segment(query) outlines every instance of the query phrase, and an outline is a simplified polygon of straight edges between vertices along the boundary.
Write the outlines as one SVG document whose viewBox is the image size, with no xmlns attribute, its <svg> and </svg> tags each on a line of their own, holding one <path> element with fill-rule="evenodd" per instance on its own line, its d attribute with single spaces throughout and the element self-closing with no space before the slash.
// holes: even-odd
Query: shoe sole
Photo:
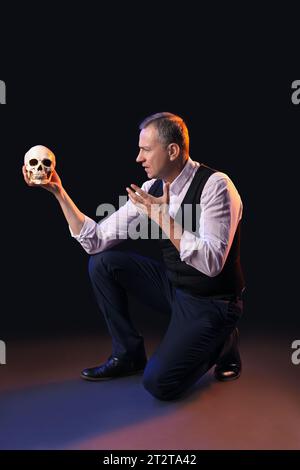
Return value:
<svg viewBox="0 0 300 470">
<path fill-rule="evenodd" d="M 240 374 L 233 376 L 224 377 L 216 376 L 218 375 L 214 374 L 216 380 L 220 381 L 221 382 L 227 382 L 237 380 L 239 377 L 240 379 L 241 373 L 238 373 Z"/>
<path fill-rule="evenodd" d="M 140 369 L 142 370 L 134 371 L 134 372 L 122 375 L 120 375 L 113 377 L 108 377 L 94 378 L 86 376 L 82 374 L 80 374 L 80 377 L 85 380 L 90 381 L 107 381 L 111 380 L 125 377 L 135 375 L 139 375 L 143 373 L 144 371 L 144 369 Z"/>
</svg>

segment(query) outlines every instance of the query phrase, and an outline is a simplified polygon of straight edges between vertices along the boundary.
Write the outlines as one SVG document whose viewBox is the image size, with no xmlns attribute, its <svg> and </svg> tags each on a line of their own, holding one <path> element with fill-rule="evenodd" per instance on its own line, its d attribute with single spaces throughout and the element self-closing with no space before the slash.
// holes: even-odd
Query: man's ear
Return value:
<svg viewBox="0 0 300 470">
<path fill-rule="evenodd" d="M 180 153 L 180 149 L 177 143 L 172 143 L 168 145 L 168 152 L 170 160 L 170 161 L 174 161 L 179 155 Z"/>
</svg>

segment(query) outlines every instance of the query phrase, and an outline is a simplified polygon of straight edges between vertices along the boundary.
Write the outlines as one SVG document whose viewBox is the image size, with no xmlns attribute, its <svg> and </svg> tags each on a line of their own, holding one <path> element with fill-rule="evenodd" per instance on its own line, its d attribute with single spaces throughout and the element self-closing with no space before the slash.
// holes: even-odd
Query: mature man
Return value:
<svg viewBox="0 0 300 470">
<path fill-rule="evenodd" d="M 236 324 L 242 313 L 242 294 L 244 283 L 240 260 L 240 226 L 242 215 L 242 202 L 237 190 L 228 176 L 190 158 L 188 130 L 183 120 L 174 114 L 163 112 L 148 117 L 140 124 L 139 153 L 136 161 L 144 167 L 149 179 L 140 187 L 133 184 L 126 188 L 130 199 L 119 210 L 98 224 L 79 210 L 64 189 L 56 171 L 50 183 L 42 186 L 55 195 L 62 209 L 70 228 L 71 234 L 91 256 L 89 263 L 89 274 L 98 305 L 104 315 L 112 340 L 112 353 L 104 364 L 83 370 L 80 377 L 89 380 L 104 380 L 143 372 L 143 386 L 155 397 L 162 400 L 174 399 L 182 395 L 206 372 L 215 364 L 215 377 L 220 380 L 230 380 L 240 377 L 241 363 L 238 347 L 238 332 Z M 142 302 L 170 313 L 170 322 L 163 340 L 147 363 L 143 338 L 132 323 L 128 308 L 127 293 L 135 294 Z M 152 227 L 158 228 L 159 237 L 158 242 L 162 250 L 163 263 L 129 252 L 111 249 L 128 236 L 132 223 L 146 221 L 149 226 L 149 234 L 153 233 Z M 25 181 L 32 186 L 27 177 L 23 167 Z"/>
</svg>

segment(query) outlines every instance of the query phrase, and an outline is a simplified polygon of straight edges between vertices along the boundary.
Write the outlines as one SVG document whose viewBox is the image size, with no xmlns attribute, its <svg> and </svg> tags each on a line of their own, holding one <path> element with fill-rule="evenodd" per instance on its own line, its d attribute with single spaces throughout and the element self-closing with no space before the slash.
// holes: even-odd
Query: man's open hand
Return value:
<svg viewBox="0 0 300 470">
<path fill-rule="evenodd" d="M 126 188 L 130 199 L 134 205 L 141 209 L 145 214 L 159 224 L 159 219 L 162 214 L 168 213 L 169 199 L 169 189 L 170 183 L 165 183 L 163 190 L 163 195 L 159 197 L 155 197 L 147 193 L 137 186 L 138 185 L 132 184 Z"/>
</svg>

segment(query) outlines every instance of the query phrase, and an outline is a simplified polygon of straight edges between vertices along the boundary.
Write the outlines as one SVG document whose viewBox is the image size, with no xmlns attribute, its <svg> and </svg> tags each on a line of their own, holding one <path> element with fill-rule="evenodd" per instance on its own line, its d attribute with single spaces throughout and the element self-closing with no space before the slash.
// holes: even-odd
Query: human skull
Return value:
<svg viewBox="0 0 300 470">
<path fill-rule="evenodd" d="M 50 180 L 56 164 L 55 156 L 51 150 L 46 147 L 41 145 L 37 145 L 29 149 L 24 158 L 24 162 L 28 177 L 31 182 L 37 184 L 47 184 Z"/>
</svg>

